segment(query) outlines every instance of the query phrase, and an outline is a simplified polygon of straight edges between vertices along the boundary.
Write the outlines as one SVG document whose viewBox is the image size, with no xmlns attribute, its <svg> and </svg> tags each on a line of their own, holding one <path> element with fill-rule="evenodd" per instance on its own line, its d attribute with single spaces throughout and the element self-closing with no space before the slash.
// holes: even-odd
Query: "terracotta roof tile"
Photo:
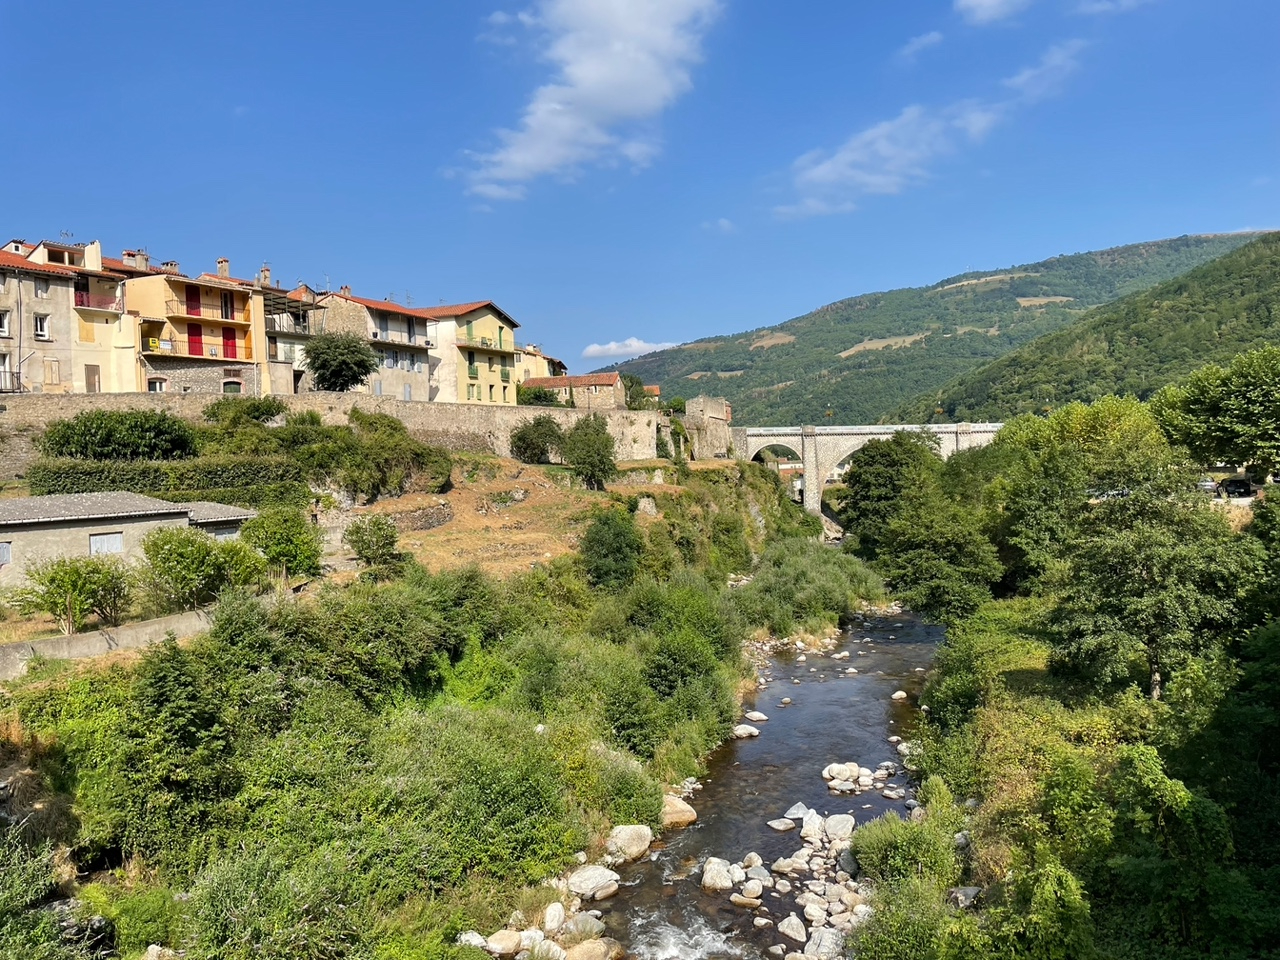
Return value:
<svg viewBox="0 0 1280 960">
<path fill-rule="evenodd" d="M 73 268 L 69 268 L 61 266 L 35 263 L 18 254 L 0 250 L 0 268 L 19 269 L 26 270 L 30 272 L 48 274 L 67 277 L 74 277 L 77 271 Z"/>
</svg>

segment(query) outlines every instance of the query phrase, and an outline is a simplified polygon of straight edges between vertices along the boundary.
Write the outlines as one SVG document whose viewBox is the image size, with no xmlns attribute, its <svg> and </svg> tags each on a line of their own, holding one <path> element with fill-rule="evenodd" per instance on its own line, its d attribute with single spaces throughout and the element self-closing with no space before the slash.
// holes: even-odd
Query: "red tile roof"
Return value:
<svg viewBox="0 0 1280 960">
<path fill-rule="evenodd" d="M 389 300 L 377 300 L 355 296 L 351 294 L 334 292 L 322 296 L 322 298 L 330 296 L 342 298 L 374 310 L 425 319 L 437 319 L 428 315 L 428 311 L 421 309 L 408 307 Z"/>
<path fill-rule="evenodd" d="M 583 375 L 554 377 L 531 378 L 522 382 L 521 386 L 533 388 L 564 389 L 597 386 L 613 387 L 621 382 L 621 375 L 616 372 Z"/>
<path fill-rule="evenodd" d="M 35 263 L 20 255 L 6 251 L 0 251 L 0 268 L 19 269 L 26 270 L 30 272 L 48 274 L 67 277 L 74 277 L 77 272 L 74 268 L 69 268 L 64 266 Z"/>
<path fill-rule="evenodd" d="M 649 396 L 660 396 L 661 392 L 661 388 L 660 385 L 644 385 L 644 393 Z"/>
</svg>

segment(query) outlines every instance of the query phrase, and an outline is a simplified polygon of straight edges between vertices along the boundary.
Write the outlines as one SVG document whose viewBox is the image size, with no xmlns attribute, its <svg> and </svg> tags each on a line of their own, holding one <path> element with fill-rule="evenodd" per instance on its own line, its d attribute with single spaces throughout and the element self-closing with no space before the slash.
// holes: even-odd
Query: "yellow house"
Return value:
<svg viewBox="0 0 1280 960">
<path fill-rule="evenodd" d="M 125 282 L 127 311 L 138 329 L 135 390 L 153 392 L 239 393 L 259 395 L 269 392 L 262 285 L 270 286 L 269 272 L 265 269 L 253 286 L 230 277 L 228 261 L 219 259 L 216 273 L 190 278 L 180 273 L 175 262 L 162 264 L 162 273 L 130 278 Z"/>
<path fill-rule="evenodd" d="M 441 353 L 440 375 L 441 393 L 440 399 L 463 403 L 477 403 L 514 406 L 516 402 L 516 386 L 519 381 L 517 359 L 524 349 L 516 340 L 517 322 L 490 300 L 423 309 L 420 314 L 437 323 L 437 335 Z M 445 395 L 451 385 L 452 396 Z"/>
<path fill-rule="evenodd" d="M 516 357 L 516 365 L 520 384 L 531 379 L 565 376 L 568 371 L 567 365 L 562 361 L 546 354 L 536 345 L 526 343 Z"/>
</svg>

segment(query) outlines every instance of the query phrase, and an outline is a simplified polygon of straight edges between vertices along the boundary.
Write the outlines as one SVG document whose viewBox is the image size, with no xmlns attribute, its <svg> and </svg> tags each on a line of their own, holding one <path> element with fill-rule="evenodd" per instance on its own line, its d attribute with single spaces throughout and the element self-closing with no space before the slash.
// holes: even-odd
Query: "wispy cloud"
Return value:
<svg viewBox="0 0 1280 960">
<path fill-rule="evenodd" d="M 476 156 L 468 192 L 493 200 L 521 199 L 530 182 L 547 175 L 572 177 L 588 164 L 647 166 L 661 149 L 653 121 L 692 86 L 691 69 L 701 59 L 701 41 L 719 10 L 721 0 L 544 0 L 530 14 L 494 14 L 486 21 L 491 28 L 508 29 L 518 25 L 536 30 L 544 58 L 556 67 L 553 79 L 535 90 L 516 129 L 497 130 L 498 148 Z"/>
<path fill-rule="evenodd" d="M 1077 8 L 1077 12 L 1092 15 L 1102 15 L 1126 12 L 1148 4 L 1155 0 L 1084 0 Z"/>
<path fill-rule="evenodd" d="M 797 200 L 774 208 L 777 215 L 789 219 L 851 212 L 865 196 L 897 194 L 929 179 L 933 164 L 963 147 L 982 142 L 993 129 L 1021 109 L 1058 92 L 1065 80 L 1079 65 L 1078 56 L 1085 44 L 1075 40 L 1052 46 L 1037 63 L 1001 81 L 1011 94 L 1001 99 L 968 99 L 940 107 L 910 105 L 894 118 L 876 123 L 852 135 L 835 150 L 816 149 L 799 157 L 792 165 L 792 178 Z"/>
<path fill-rule="evenodd" d="M 613 341 L 602 344 L 594 343 L 587 346 L 582 353 L 583 359 L 604 358 L 628 358 L 674 347 L 678 345 L 674 343 L 651 343 L 635 337 L 630 337 L 622 341 Z"/>
<path fill-rule="evenodd" d="M 954 0 L 954 9 L 971 23 L 983 25 L 1006 19 L 1029 6 L 1033 0 Z"/>
<path fill-rule="evenodd" d="M 721 217 L 713 221 L 704 221 L 701 228 L 707 231 L 725 234 L 737 233 L 737 225 L 729 219 Z"/>
<path fill-rule="evenodd" d="M 944 34 L 936 30 L 911 38 L 899 51 L 899 56 L 904 59 L 914 59 L 917 55 L 926 50 L 942 43 L 944 39 Z"/>
</svg>

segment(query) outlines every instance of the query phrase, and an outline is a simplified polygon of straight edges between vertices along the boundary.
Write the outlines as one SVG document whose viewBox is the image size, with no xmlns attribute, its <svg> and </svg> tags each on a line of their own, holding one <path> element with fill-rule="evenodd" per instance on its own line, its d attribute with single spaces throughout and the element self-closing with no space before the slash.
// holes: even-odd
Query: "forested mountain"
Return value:
<svg viewBox="0 0 1280 960">
<path fill-rule="evenodd" d="M 1072 324 L 1090 308 L 1165 281 L 1235 249 L 1257 235 L 1233 234 L 1184 237 L 1065 256 L 999 270 L 964 273 L 930 286 L 867 294 L 833 303 L 779 325 L 690 343 L 610 367 L 660 385 L 665 398 L 708 393 L 727 397 L 733 403 L 736 421 L 758 425 L 782 425 L 806 422 L 870 423 L 882 420 L 913 397 L 932 391 L 1029 341 Z"/>
<path fill-rule="evenodd" d="M 1280 233 L 1271 233 L 1170 281 L 1095 310 L 1066 329 L 1042 337 L 955 380 L 940 391 L 927 393 L 895 410 L 894 417 L 907 422 L 948 421 L 1002 421 L 1022 413 L 1046 411 L 1074 401 L 1090 401 L 1109 394 L 1132 394 L 1144 399 L 1163 386 L 1208 363 L 1226 361 L 1241 352 L 1268 344 L 1280 344 Z"/>
</svg>

